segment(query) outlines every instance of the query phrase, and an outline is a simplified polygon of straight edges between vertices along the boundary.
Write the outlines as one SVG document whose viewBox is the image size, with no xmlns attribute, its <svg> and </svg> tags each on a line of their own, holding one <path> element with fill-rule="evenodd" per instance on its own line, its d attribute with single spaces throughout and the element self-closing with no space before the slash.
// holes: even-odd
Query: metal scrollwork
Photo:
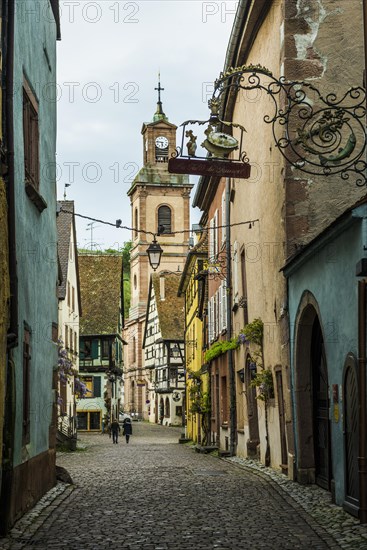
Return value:
<svg viewBox="0 0 367 550">
<path fill-rule="evenodd" d="M 204 268 L 207 272 L 208 279 L 218 280 L 225 280 L 227 275 L 227 262 L 225 254 L 221 253 L 213 257 L 207 259 L 204 264 Z"/>
<path fill-rule="evenodd" d="M 216 82 L 212 101 L 220 103 L 223 94 L 233 91 L 258 89 L 263 91 L 272 99 L 273 113 L 264 115 L 264 122 L 271 125 L 275 142 L 281 153 L 293 167 L 309 174 L 329 176 L 340 173 L 343 180 L 348 180 L 353 173 L 358 186 L 367 185 L 365 150 L 366 152 L 366 129 L 365 125 L 366 109 L 366 90 L 360 87 L 352 87 L 340 98 L 334 93 L 323 96 L 313 84 L 299 81 L 288 81 L 284 77 L 276 78 L 264 67 L 251 65 L 228 69 L 227 73 L 222 73 Z M 248 155 L 241 153 L 246 159 Z"/>
</svg>

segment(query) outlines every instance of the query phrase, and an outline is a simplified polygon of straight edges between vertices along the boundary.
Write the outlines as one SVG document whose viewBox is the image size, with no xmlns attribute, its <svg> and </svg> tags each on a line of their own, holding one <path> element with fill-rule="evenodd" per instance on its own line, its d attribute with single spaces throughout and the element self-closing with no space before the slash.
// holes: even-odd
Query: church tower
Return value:
<svg viewBox="0 0 367 550">
<path fill-rule="evenodd" d="M 125 323 L 124 339 L 129 343 L 125 351 L 125 410 L 137 413 L 140 417 L 147 418 L 149 408 L 146 379 L 149 374 L 145 372 L 142 345 L 150 276 L 152 272 L 146 250 L 153 239 L 153 234 L 161 233 L 157 239 L 163 251 L 158 272 L 167 270 L 173 272 L 182 271 L 187 256 L 190 224 L 190 195 L 193 185 L 189 183 L 189 176 L 168 173 L 168 160 L 176 148 L 176 136 L 177 126 L 170 122 L 164 112 L 161 97 L 162 88 L 159 81 L 157 90 L 158 94 L 157 108 L 152 121 L 143 124 L 141 132 L 143 139 L 143 166 L 135 178 L 127 194 L 130 198 L 132 222 L 132 246 L 130 257 L 131 298 L 129 316 Z"/>
</svg>

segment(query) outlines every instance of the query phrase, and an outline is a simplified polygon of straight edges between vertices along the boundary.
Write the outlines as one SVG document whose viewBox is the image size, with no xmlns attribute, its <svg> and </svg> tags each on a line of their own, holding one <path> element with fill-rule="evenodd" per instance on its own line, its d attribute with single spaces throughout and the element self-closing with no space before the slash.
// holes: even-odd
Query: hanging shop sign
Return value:
<svg viewBox="0 0 367 550">
<path fill-rule="evenodd" d="M 168 169 L 169 173 L 209 176 L 226 177 L 246 179 L 250 178 L 251 168 L 249 163 L 226 161 L 193 159 L 189 158 L 170 158 L 168 164 Z"/>
</svg>

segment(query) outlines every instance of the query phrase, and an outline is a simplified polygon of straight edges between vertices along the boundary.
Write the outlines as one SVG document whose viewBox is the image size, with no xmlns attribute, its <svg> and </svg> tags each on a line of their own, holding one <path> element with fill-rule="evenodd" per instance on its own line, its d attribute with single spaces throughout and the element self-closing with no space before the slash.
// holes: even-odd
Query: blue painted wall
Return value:
<svg viewBox="0 0 367 550">
<path fill-rule="evenodd" d="M 329 376 L 332 459 L 333 477 L 335 481 L 336 503 L 342 505 L 344 498 L 344 460 L 342 383 L 344 365 L 347 354 L 351 351 L 357 358 L 358 354 L 358 296 L 357 285 L 358 279 L 355 275 L 356 264 L 365 254 L 363 247 L 366 242 L 363 235 L 367 214 L 367 206 L 361 206 L 353 212 L 354 216 L 361 216 L 361 218 L 350 216 L 351 222 L 343 232 L 327 241 L 288 277 L 289 293 L 289 312 L 290 320 L 292 380 L 294 381 L 295 326 L 298 309 L 303 295 L 306 290 L 312 293 L 318 304 L 320 311 L 320 322 L 324 332 L 326 357 Z M 340 413 L 338 423 L 333 417 L 332 384 L 339 384 L 339 407 Z M 296 397 L 294 392 L 292 396 L 294 404 Z M 296 432 L 296 449 L 298 444 Z M 295 426 L 298 421 L 295 416 Z M 294 414 L 297 414 L 294 406 Z"/>
<path fill-rule="evenodd" d="M 53 369 L 57 362 L 57 351 L 52 339 L 52 322 L 57 323 L 58 318 L 56 288 L 57 280 L 56 186 L 55 167 L 56 135 L 56 103 L 52 96 L 55 92 L 56 72 L 56 26 L 48 1 L 24 0 L 16 1 L 14 72 L 15 192 L 16 200 L 16 232 L 19 290 L 19 344 L 13 354 L 16 371 L 16 421 L 14 448 L 14 466 L 49 449 L 49 434 L 54 398 L 52 387 Z M 41 214 L 25 192 L 23 133 L 23 77 L 26 76 L 39 103 L 39 121 L 40 181 L 39 192 L 47 203 L 47 207 Z M 22 374 L 23 352 L 22 346 L 24 320 L 32 329 L 31 381 L 31 409 L 30 444 L 22 448 L 23 378 Z"/>
</svg>

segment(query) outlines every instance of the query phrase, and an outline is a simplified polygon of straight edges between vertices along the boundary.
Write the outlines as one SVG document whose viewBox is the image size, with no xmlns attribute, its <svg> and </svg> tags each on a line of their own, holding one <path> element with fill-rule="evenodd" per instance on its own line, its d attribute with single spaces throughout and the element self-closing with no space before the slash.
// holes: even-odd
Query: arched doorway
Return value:
<svg viewBox="0 0 367 550">
<path fill-rule="evenodd" d="M 165 417 L 168 418 L 170 417 L 170 401 L 168 397 L 166 397 L 165 402 Z"/>
<path fill-rule="evenodd" d="M 332 468 L 331 463 L 331 441 L 329 411 L 329 392 L 328 373 L 323 334 L 317 302 L 310 292 L 306 292 L 301 302 L 296 330 L 296 342 L 294 368 L 296 409 L 297 469 L 298 481 L 302 483 L 316 483 L 327 490 L 331 489 Z"/>
<path fill-rule="evenodd" d="M 247 455 L 250 457 L 257 457 L 257 447 L 260 441 L 259 431 L 258 410 L 258 406 L 256 396 L 256 387 L 251 386 L 251 382 L 254 378 L 256 374 L 256 365 L 252 360 L 250 355 L 246 355 L 245 376 L 247 409 L 247 414 L 249 430 L 249 438 L 247 442 Z"/>
<path fill-rule="evenodd" d="M 346 358 L 344 374 L 344 392 L 343 396 L 344 406 L 344 438 L 345 460 L 345 497 L 344 508 L 350 513 L 358 517 L 359 509 L 359 474 L 358 470 L 359 434 L 359 400 L 357 378 L 357 360 L 351 352 Z"/>
<path fill-rule="evenodd" d="M 164 401 L 162 397 L 160 398 L 159 409 L 159 421 L 161 425 L 163 424 L 164 416 Z"/>
</svg>

